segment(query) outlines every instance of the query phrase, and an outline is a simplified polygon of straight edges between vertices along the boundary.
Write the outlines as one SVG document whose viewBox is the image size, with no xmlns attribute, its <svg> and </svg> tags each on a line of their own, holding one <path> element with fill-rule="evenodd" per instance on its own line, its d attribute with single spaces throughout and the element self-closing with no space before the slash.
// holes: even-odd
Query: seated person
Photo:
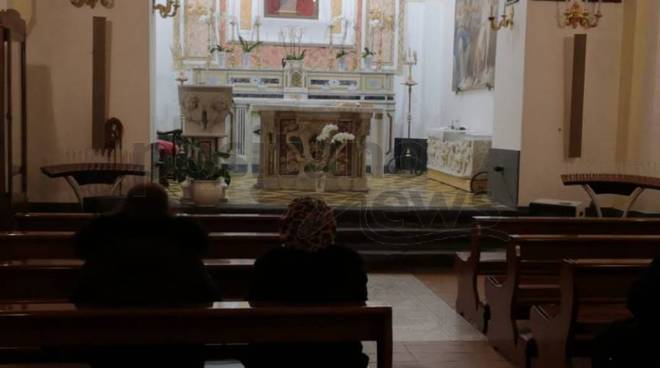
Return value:
<svg viewBox="0 0 660 368">
<path fill-rule="evenodd" d="M 593 348 L 592 367 L 596 368 L 643 367 L 660 367 L 660 357 L 657 353 L 658 342 L 657 335 L 660 330 L 660 258 L 656 258 L 643 277 L 634 284 L 629 293 L 627 307 L 633 315 L 631 319 L 614 323 L 595 339 Z"/>
<path fill-rule="evenodd" d="M 249 300 L 255 304 L 273 302 L 308 303 L 312 304 L 346 302 L 351 303 L 364 303 L 367 299 L 367 279 L 360 256 L 354 251 L 342 246 L 334 244 L 336 224 L 333 212 L 324 202 L 310 198 L 299 198 L 292 202 L 283 218 L 280 232 L 284 247 L 275 249 L 256 260 Z M 345 343 L 315 344 L 310 343 L 255 345 L 250 347 L 244 363 L 248 368 L 263 367 L 326 367 L 363 368 L 368 365 L 368 357 L 362 353 L 362 346 L 360 342 L 344 342 Z"/>
<path fill-rule="evenodd" d="M 213 281 L 204 266 L 203 259 L 208 247 L 207 234 L 194 223 L 170 215 L 167 194 L 160 186 L 153 184 L 137 185 L 131 189 L 120 212 L 114 215 L 96 219 L 77 234 L 75 245 L 78 256 L 85 261 L 72 301 L 80 305 L 117 306 L 153 306 L 195 304 L 206 304 L 217 300 L 219 296 Z M 136 367 L 141 362 L 151 366 L 169 366 L 203 367 L 202 347 L 146 347 L 138 349 L 117 348 L 90 351 L 95 361 L 92 367 L 128 366 L 134 362 Z"/>
</svg>

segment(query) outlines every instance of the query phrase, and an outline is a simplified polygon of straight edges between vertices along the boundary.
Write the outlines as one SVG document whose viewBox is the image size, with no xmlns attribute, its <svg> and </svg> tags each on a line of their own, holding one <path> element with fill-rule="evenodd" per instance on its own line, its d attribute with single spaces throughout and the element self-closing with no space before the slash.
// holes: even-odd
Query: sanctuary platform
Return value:
<svg viewBox="0 0 660 368">
<path fill-rule="evenodd" d="M 263 189 L 257 187 L 258 174 L 244 174 L 234 173 L 231 184 L 227 189 L 227 202 L 218 205 L 214 210 L 220 211 L 235 208 L 285 208 L 291 200 L 303 196 L 311 196 L 321 198 L 333 207 L 338 208 L 368 209 L 375 208 L 431 210 L 438 211 L 462 210 L 491 212 L 510 211 L 508 207 L 493 203 L 486 194 L 474 194 L 453 187 L 432 179 L 425 175 L 391 174 L 380 177 L 366 176 L 369 190 L 365 192 L 322 192 L 280 189 Z M 181 192 L 175 189 L 170 192 L 174 200 L 181 198 Z"/>
</svg>

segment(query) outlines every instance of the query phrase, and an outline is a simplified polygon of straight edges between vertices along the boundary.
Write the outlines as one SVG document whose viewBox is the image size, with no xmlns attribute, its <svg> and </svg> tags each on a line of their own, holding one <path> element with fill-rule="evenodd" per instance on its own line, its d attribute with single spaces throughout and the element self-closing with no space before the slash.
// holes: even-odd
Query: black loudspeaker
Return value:
<svg viewBox="0 0 660 368">
<path fill-rule="evenodd" d="M 397 170 L 408 170 L 419 174 L 426 172 L 428 159 L 427 152 L 428 144 L 426 139 L 400 138 L 395 138 L 394 157 Z"/>
<path fill-rule="evenodd" d="M 581 202 L 546 199 L 539 199 L 530 203 L 529 208 L 529 213 L 531 216 L 564 217 L 583 217 L 585 214 L 585 207 Z"/>
</svg>

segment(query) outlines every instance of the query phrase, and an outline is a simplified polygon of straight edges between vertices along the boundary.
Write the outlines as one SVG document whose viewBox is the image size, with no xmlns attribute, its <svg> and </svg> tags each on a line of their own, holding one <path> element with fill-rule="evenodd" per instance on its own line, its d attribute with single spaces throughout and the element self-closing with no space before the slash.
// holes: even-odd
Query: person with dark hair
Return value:
<svg viewBox="0 0 660 368">
<path fill-rule="evenodd" d="M 283 246 L 273 250 L 258 259 L 255 264 L 249 299 L 254 304 L 274 302 L 319 304 L 326 303 L 364 303 L 367 299 L 367 278 L 361 257 L 351 249 L 335 244 L 336 223 L 333 211 L 323 201 L 307 197 L 294 200 L 283 217 L 280 230 Z M 244 361 L 245 366 L 249 368 L 270 367 L 323 367 L 363 368 L 367 366 L 369 359 L 362 351 L 361 342 L 344 342 L 342 343 L 320 344 L 311 343 L 255 345 L 251 346 Z"/>
<path fill-rule="evenodd" d="M 599 368 L 648 367 L 660 367 L 660 357 L 657 353 L 657 335 L 660 328 L 660 258 L 656 258 L 643 276 L 633 284 L 628 296 L 627 308 L 634 315 L 631 319 L 615 322 L 595 338 L 593 345 L 592 362 L 592 367 Z"/>
<path fill-rule="evenodd" d="M 130 190 L 121 209 L 117 214 L 99 217 L 79 232 L 76 237 L 75 246 L 78 256 L 84 260 L 78 284 L 72 299 L 79 306 L 173 306 L 207 304 L 219 299 L 219 293 L 203 263 L 203 256 L 207 253 L 208 243 L 207 234 L 196 224 L 170 215 L 167 194 L 161 186 L 154 184 L 140 184 Z M 93 367 L 161 366 L 166 367 L 203 367 L 203 347 L 154 347 L 137 348 L 121 347 L 91 350 Z"/>
</svg>

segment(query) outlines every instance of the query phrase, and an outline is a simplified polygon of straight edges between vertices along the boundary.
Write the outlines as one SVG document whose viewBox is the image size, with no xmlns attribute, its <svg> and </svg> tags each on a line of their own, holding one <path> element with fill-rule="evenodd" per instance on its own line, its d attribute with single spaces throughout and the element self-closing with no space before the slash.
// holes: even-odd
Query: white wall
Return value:
<svg viewBox="0 0 660 368">
<path fill-rule="evenodd" d="M 660 177 L 660 125 L 660 2 L 654 1 L 648 4 L 648 12 L 645 26 L 646 30 L 646 38 L 643 52 L 644 58 L 640 64 L 643 68 L 644 82 L 642 86 L 641 111 L 641 123 L 638 131 L 633 131 L 636 135 L 629 138 L 630 149 L 633 153 L 631 159 L 635 164 L 629 164 L 632 173 Z M 660 211 L 660 191 L 647 191 L 641 197 L 635 210 Z"/>
<path fill-rule="evenodd" d="M 519 204 L 525 206 L 532 200 L 540 198 L 556 198 L 589 201 L 582 188 L 564 186 L 560 179 L 560 174 L 583 172 L 612 172 L 616 165 L 617 132 L 619 111 L 619 92 L 621 76 L 621 53 L 623 29 L 623 7 L 619 4 L 603 4 L 604 15 L 598 27 L 588 31 L 558 28 L 556 17 L 548 16 L 556 13 L 557 3 L 529 1 L 528 8 L 526 39 L 521 162 L 520 177 Z M 587 53 L 582 157 L 577 159 L 567 159 L 568 126 L 572 65 L 572 40 L 575 33 L 587 33 Z"/>
<path fill-rule="evenodd" d="M 492 147 L 498 149 L 520 151 L 522 142 L 523 101 L 524 95 L 525 64 L 527 23 L 527 0 L 523 0 L 515 5 L 514 26 L 510 29 L 500 30 L 498 33 L 496 63 L 494 107 L 493 138 Z"/>
<path fill-rule="evenodd" d="M 92 72 L 92 17 L 105 16 L 111 24 L 110 38 L 108 114 L 121 120 L 124 126 L 124 151 L 131 151 L 134 145 L 149 144 L 150 107 L 149 86 L 149 34 L 150 0 L 116 1 L 113 10 L 98 6 L 93 10 L 88 7 L 78 8 L 72 6 L 69 0 L 35 1 L 34 26 L 28 37 L 28 94 L 29 114 L 28 118 L 29 138 L 29 201 L 34 202 L 57 201 L 74 202 L 75 198 L 63 179 L 48 179 L 40 171 L 41 165 L 83 161 L 91 150 Z"/>
<path fill-rule="evenodd" d="M 422 66 L 423 80 L 424 84 L 420 88 L 423 93 L 423 105 L 422 119 L 428 130 L 450 125 L 451 121 L 458 120 L 472 130 L 486 134 L 493 134 L 494 91 L 484 89 L 464 92 L 457 94 L 452 91 L 453 48 L 454 42 L 455 16 L 455 0 L 426 0 L 425 14 L 415 21 L 423 24 L 422 36 L 424 40 L 424 62 Z"/>
<path fill-rule="evenodd" d="M 163 131 L 168 131 L 181 128 L 180 119 L 180 113 L 177 84 L 176 80 L 177 76 L 175 71 L 171 49 L 173 42 L 173 18 L 167 18 L 155 17 L 155 24 L 156 35 L 155 40 L 155 102 L 155 116 L 154 125 L 156 130 Z"/>
</svg>

